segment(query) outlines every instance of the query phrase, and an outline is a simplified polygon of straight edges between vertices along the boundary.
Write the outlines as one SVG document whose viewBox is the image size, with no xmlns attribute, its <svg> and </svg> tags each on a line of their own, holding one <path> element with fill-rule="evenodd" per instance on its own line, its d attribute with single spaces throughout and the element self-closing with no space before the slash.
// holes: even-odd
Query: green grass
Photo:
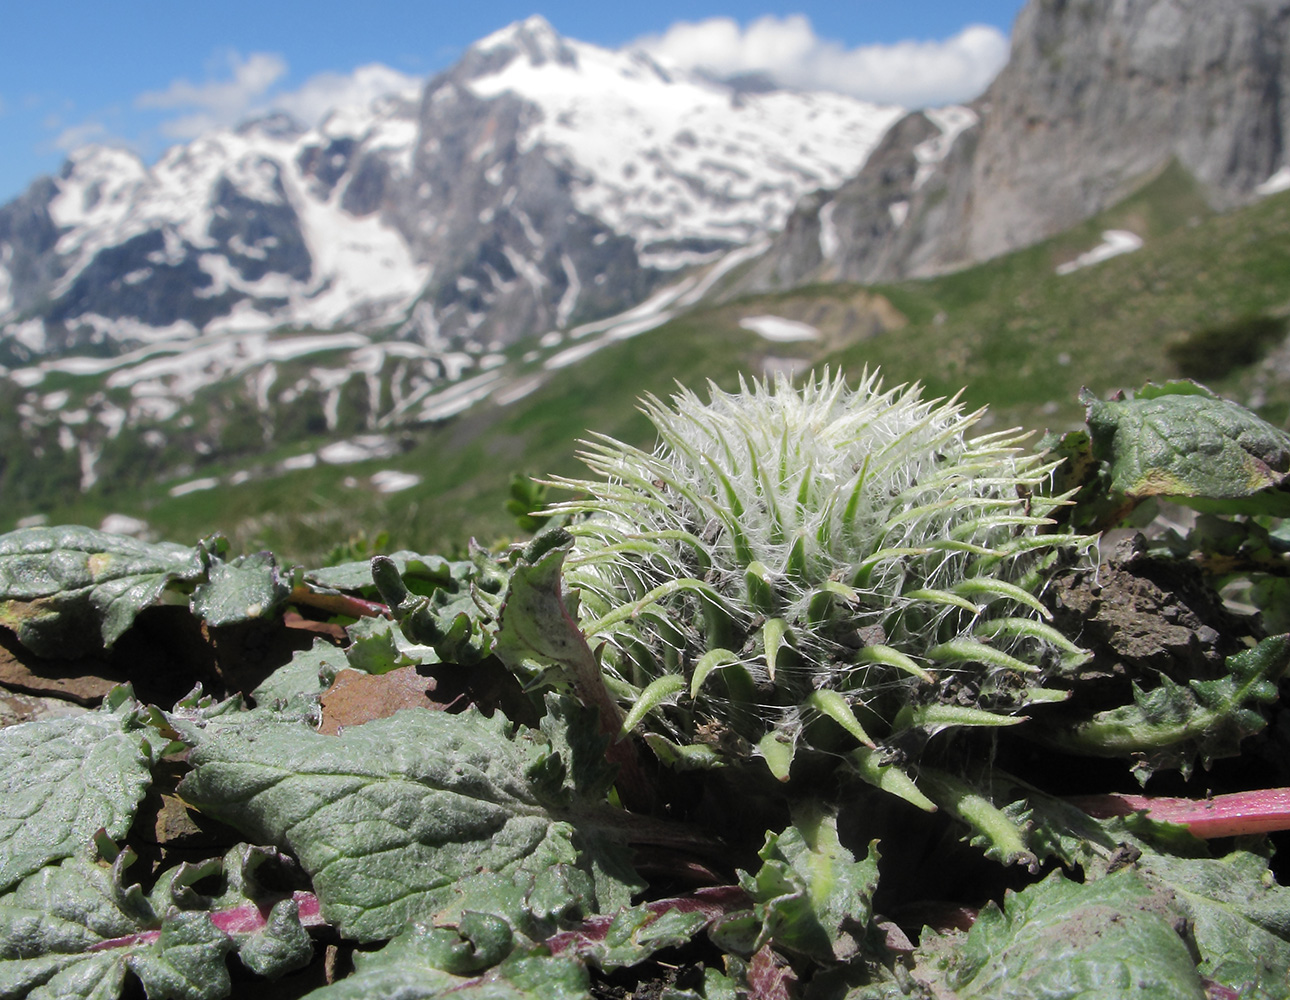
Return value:
<svg viewBox="0 0 1290 1000">
<path fill-rule="evenodd" d="M 51 520 L 94 524 L 113 509 L 143 517 L 167 538 L 188 543 L 213 530 L 223 530 L 242 551 L 264 546 L 312 563 L 339 544 L 389 531 L 391 547 L 450 553 L 462 551 L 469 536 L 493 543 L 518 531 L 504 508 L 511 473 L 577 475 L 577 441 L 593 429 L 645 447 L 653 443 L 649 425 L 635 408 L 641 394 L 668 395 L 678 380 L 698 389 L 706 378 L 733 389 L 740 374 L 760 374 L 769 357 L 858 371 L 880 365 L 888 383 L 920 381 L 933 396 L 964 390 L 968 406 L 990 405 L 993 425 L 1062 429 L 1082 423 L 1078 394 L 1083 385 L 1100 394 L 1207 371 L 1211 387 L 1255 408 L 1280 425 L 1290 416 L 1290 378 L 1264 360 L 1278 351 L 1290 311 L 1290 192 L 1226 215 L 1213 215 L 1185 173 L 1172 167 L 1125 202 L 1057 238 L 956 274 L 865 289 L 850 285 L 817 286 L 695 310 L 657 329 L 605 348 L 572 367 L 552 372 L 542 388 L 505 408 L 488 401 L 445 423 L 408 429 L 409 449 L 393 459 L 311 469 L 187 496 L 90 493 L 51 510 Z M 1062 277 L 1054 267 L 1097 244 L 1108 228 L 1129 228 L 1147 241 L 1142 250 Z M 812 323 L 824 334 L 820 342 L 775 344 L 739 328 L 739 318 L 767 313 Z M 380 495 L 365 480 L 377 468 L 399 469 L 423 476 L 418 488 Z M 199 467 L 194 476 L 233 471 L 215 465 Z M 305 450 L 298 441 L 279 450 L 284 454 Z"/>
</svg>

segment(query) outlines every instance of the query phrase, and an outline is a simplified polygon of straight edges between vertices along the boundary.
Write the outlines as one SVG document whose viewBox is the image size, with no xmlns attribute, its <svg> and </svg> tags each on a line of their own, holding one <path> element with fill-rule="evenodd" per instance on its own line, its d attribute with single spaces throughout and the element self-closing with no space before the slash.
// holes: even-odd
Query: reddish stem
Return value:
<svg viewBox="0 0 1290 1000">
<path fill-rule="evenodd" d="M 391 612 L 387 605 L 342 594 L 319 593 L 304 585 L 293 587 L 290 597 L 292 603 L 315 608 L 333 614 L 355 617 L 391 617 Z"/>
<path fill-rule="evenodd" d="M 211 912 L 208 917 L 213 925 L 227 934 L 255 933 L 266 927 L 268 915 L 272 907 L 272 903 L 258 903 L 249 901 L 236 907 Z M 325 926 L 318 899 L 314 894 L 296 890 L 291 896 L 297 904 L 299 920 L 302 926 L 307 928 Z M 90 946 L 89 951 L 94 951 L 150 945 L 160 939 L 161 930 L 153 929 L 126 936 L 100 941 Z"/>
<path fill-rule="evenodd" d="M 1072 803 L 1096 818 L 1107 818 L 1145 811 L 1149 819 L 1185 825 L 1194 836 L 1207 839 L 1233 836 L 1256 835 L 1279 831 L 1290 830 L 1290 788 L 1276 788 L 1219 795 L 1197 800 L 1184 798 L 1156 797 L 1113 793 L 1070 798 Z"/>
</svg>

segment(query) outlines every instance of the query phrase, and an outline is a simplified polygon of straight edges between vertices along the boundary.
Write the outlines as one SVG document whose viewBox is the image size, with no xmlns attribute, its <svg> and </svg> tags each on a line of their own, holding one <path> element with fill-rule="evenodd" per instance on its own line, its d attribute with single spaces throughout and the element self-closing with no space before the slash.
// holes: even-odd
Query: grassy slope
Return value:
<svg viewBox="0 0 1290 1000">
<path fill-rule="evenodd" d="M 459 550 L 469 535 L 495 541 L 515 529 L 503 506 L 511 473 L 577 474 L 576 441 L 591 428 L 646 446 L 652 437 L 634 402 L 644 392 L 666 395 L 678 379 L 694 387 L 708 377 L 730 388 L 741 372 L 759 374 L 768 358 L 839 366 L 847 371 L 880 364 L 889 382 L 920 381 L 936 396 L 965 389 L 969 405 L 991 404 L 995 425 L 1068 427 L 1082 420 L 1076 395 L 1083 384 L 1100 394 L 1186 374 L 1213 375 L 1211 386 L 1244 402 L 1257 401 L 1267 417 L 1282 424 L 1290 413 L 1290 376 L 1278 375 L 1258 359 L 1225 372 L 1226 347 L 1241 337 L 1247 317 L 1290 316 L 1290 192 L 1225 216 L 1212 216 L 1184 174 L 1172 169 L 1121 205 L 1054 240 L 950 276 L 865 290 L 852 286 L 816 287 L 699 310 L 552 374 L 542 388 L 505 408 L 485 403 L 443 425 L 413 430 L 410 449 L 394 460 L 340 467 L 319 467 L 265 481 L 180 497 L 86 497 L 52 514 L 52 519 L 94 524 L 111 509 L 143 516 L 168 538 L 188 542 L 217 528 L 231 535 L 237 548 L 267 547 L 312 562 L 337 544 L 388 530 L 392 546 L 444 552 Z M 1145 237 L 1145 249 L 1066 276 L 1056 276 L 1054 266 L 1097 244 L 1106 228 L 1127 228 Z M 772 314 L 813 322 L 826 336 L 817 343 L 774 344 L 738 327 L 741 316 Z M 387 496 L 343 481 L 391 466 L 423 475 L 421 486 Z M 1268 349 L 1265 322 L 1255 350 Z"/>
</svg>

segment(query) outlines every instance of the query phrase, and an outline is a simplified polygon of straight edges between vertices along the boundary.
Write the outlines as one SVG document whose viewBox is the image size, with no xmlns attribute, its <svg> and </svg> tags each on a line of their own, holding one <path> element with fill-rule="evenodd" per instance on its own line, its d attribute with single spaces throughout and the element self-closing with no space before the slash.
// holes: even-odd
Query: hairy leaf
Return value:
<svg viewBox="0 0 1290 1000">
<path fill-rule="evenodd" d="M 344 655 L 352 668 L 375 674 L 383 674 L 402 667 L 437 662 L 439 658 L 431 647 L 414 644 L 405 637 L 396 623 L 380 618 L 365 618 L 348 627 L 347 634 L 351 642 Z"/>
<path fill-rule="evenodd" d="M 272 553 L 262 552 L 225 561 L 222 557 L 226 544 L 206 545 L 211 558 L 206 580 L 197 586 L 192 596 L 191 605 L 192 611 L 210 625 L 219 626 L 270 617 L 280 610 L 290 597 L 294 582 L 294 573 L 280 569 Z"/>
<path fill-rule="evenodd" d="M 103 710 L 78 716 L 38 721 L 0 730 L 0 891 L 49 863 L 90 851 L 95 833 L 102 827 L 111 838 L 124 838 L 151 779 L 152 742 L 167 742 L 140 723 L 134 701 L 111 699 Z"/>
<path fill-rule="evenodd" d="M 578 956 L 603 969 L 611 969 L 635 965 L 662 948 L 684 945 L 701 930 L 728 914 L 747 909 L 751 899 L 735 886 L 719 886 L 701 889 L 689 895 L 656 900 L 633 907 L 624 907 L 615 913 L 592 916 L 574 927 L 546 938 L 544 945 L 552 954 Z"/>
<path fill-rule="evenodd" d="M 177 1000 L 216 1000 L 229 994 L 230 980 L 222 957 L 235 946 L 211 921 L 207 913 L 177 911 L 162 917 L 136 886 L 126 888 L 121 875 L 132 857 L 122 852 L 111 870 L 79 857 L 31 875 L 0 900 L 0 996 L 6 1000 L 29 997 L 33 1000 L 68 1000 L 86 998 L 108 1000 L 119 995 L 127 970 L 138 976 L 150 997 L 171 997 Z"/>
<path fill-rule="evenodd" d="M 26 528 L 0 537 L 0 624 L 14 630 L 22 644 L 42 657 L 77 657 L 111 645 L 128 629 L 140 611 L 158 602 L 171 584 L 191 583 L 203 578 L 206 569 L 202 550 L 175 545 L 148 543 L 83 527 Z"/>
<path fill-rule="evenodd" d="M 1112 996 L 1118 1000 L 1201 999 L 1207 997 L 1189 950 L 1178 930 L 1181 915 L 1130 870 L 1087 884 L 1071 883 L 1058 873 L 1018 893 L 1009 893 L 1003 908 L 988 903 L 960 945 L 941 959 L 948 985 L 961 1000 L 1089 1000 Z M 946 946 L 943 940 L 930 943 L 933 949 Z"/>
<path fill-rule="evenodd" d="M 1192 932 L 1201 955 L 1200 972 L 1211 979 L 1243 994 L 1274 1000 L 1290 999 L 1290 887 L 1278 886 L 1270 874 L 1265 857 L 1245 851 L 1237 851 L 1221 859 L 1181 858 L 1158 852 L 1145 853 L 1137 865 L 1145 877 L 1165 887 L 1176 898 L 1191 920 Z"/>
<path fill-rule="evenodd" d="M 371 562 L 371 577 L 381 597 L 390 607 L 403 632 L 412 642 L 432 647 L 442 661 L 466 664 L 478 662 L 491 651 L 492 634 L 489 628 L 500 602 L 498 596 L 506 583 L 506 572 L 487 551 L 472 544 L 472 560 L 468 562 L 449 562 L 438 557 L 418 557 L 405 553 L 374 557 Z"/>
<path fill-rule="evenodd" d="M 1227 513 L 1290 515 L 1290 492 L 1284 488 L 1290 468 L 1290 436 L 1233 402 L 1220 398 L 1193 382 L 1173 382 L 1160 386 L 1146 385 L 1134 398 L 1102 401 L 1086 396 L 1087 418 L 1094 454 L 1109 465 L 1110 489 L 1132 503 L 1151 497 L 1163 497 L 1211 511 Z"/>
<path fill-rule="evenodd" d="M 317 637 L 309 650 L 297 652 L 290 661 L 266 678 L 251 694 L 257 705 L 286 709 L 290 708 L 304 710 L 316 707 L 323 691 L 330 686 L 339 672 L 347 666 L 347 656 L 331 643 Z"/>
<path fill-rule="evenodd" d="M 1068 803 L 1015 781 L 1009 792 L 1026 796 L 1006 808 L 1032 828 L 1031 841 L 1040 855 L 1055 857 L 1070 867 L 1079 866 L 1088 881 L 1103 880 L 1125 870 L 1134 872 L 1155 895 L 1188 921 L 1200 962 L 1198 968 L 1203 975 L 1238 994 L 1283 1000 L 1290 997 L 1290 888 L 1278 886 L 1263 856 L 1240 850 L 1218 859 L 1206 857 L 1207 845 L 1176 824 L 1155 822 L 1142 813 L 1097 820 Z"/>
<path fill-rule="evenodd" d="M 328 737 L 291 723 L 185 725 L 182 731 L 194 745 L 189 760 L 194 769 L 179 788 L 186 801 L 243 831 L 253 841 L 278 845 L 295 855 L 312 878 L 326 918 L 348 936 L 366 940 L 392 937 L 409 920 L 427 920 L 455 903 L 463 891 L 461 883 L 481 872 L 526 884 L 550 867 L 577 863 L 572 816 L 545 800 L 539 790 L 550 787 L 551 754 L 547 742 L 528 730 L 511 739 L 501 718 L 488 720 L 473 710 L 463 714 L 407 710 Z"/>
<path fill-rule="evenodd" d="M 796 818 L 796 822 L 780 834 L 770 833 L 759 855 L 764 863 L 755 875 L 741 874 L 740 884 L 753 900 L 762 925 L 756 948 L 768 943 L 827 963 L 854 957 L 872 914 L 871 898 L 878 882 L 878 856 L 875 842 L 864 861 L 859 861 L 838 841 L 836 818 L 813 809 L 803 809 Z"/>
<path fill-rule="evenodd" d="M 1135 771 L 1144 782 L 1153 770 L 1175 766 L 1187 772 L 1198 755 L 1206 766 L 1214 759 L 1237 755 L 1241 739 L 1262 729 L 1266 722 L 1259 708 L 1277 699 L 1277 681 L 1290 665 L 1290 634 L 1266 638 L 1255 647 L 1227 658 L 1228 676 L 1208 681 L 1193 680 L 1185 687 L 1161 674 L 1159 686 L 1146 691 L 1134 685 L 1134 703 L 1100 713 L 1068 728 L 1051 727 L 1042 734 L 1043 738 L 1062 748 L 1103 756 L 1134 756 Z"/>
<path fill-rule="evenodd" d="M 354 955 L 355 972 L 341 981 L 308 994 L 307 1000 L 367 1000 L 374 997 L 425 1000 L 450 996 L 456 1000 L 585 1000 L 590 994 L 589 978 L 584 965 L 567 957 L 516 953 L 479 976 L 469 976 L 472 966 L 477 967 L 477 942 L 472 940 L 468 929 L 412 927 L 378 951 Z"/>
</svg>

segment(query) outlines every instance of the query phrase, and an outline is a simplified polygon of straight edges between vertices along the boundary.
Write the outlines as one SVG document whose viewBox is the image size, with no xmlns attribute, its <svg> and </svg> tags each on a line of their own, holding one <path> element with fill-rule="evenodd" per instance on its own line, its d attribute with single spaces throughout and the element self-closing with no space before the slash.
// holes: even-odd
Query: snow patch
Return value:
<svg viewBox="0 0 1290 1000">
<path fill-rule="evenodd" d="M 1109 230 L 1102 233 L 1102 243 L 1072 260 L 1057 266 L 1055 270 L 1058 275 L 1066 275 L 1123 254 L 1139 250 L 1143 245 L 1143 240 L 1132 232 L 1121 230 Z"/>
<path fill-rule="evenodd" d="M 493 401 L 500 406 L 511 405 L 535 391 L 544 383 L 545 379 L 539 375 L 536 375 L 517 380 L 509 385 L 493 393 Z"/>
<path fill-rule="evenodd" d="M 561 257 L 562 266 L 566 276 L 567 286 L 558 304 L 556 320 L 557 326 L 563 328 L 567 326 L 569 318 L 575 308 L 581 292 L 581 284 L 574 263 L 568 254 L 564 253 Z"/>
<path fill-rule="evenodd" d="M 40 354 L 45 351 L 47 344 L 47 335 L 43 318 L 34 318 L 15 324 L 6 328 L 6 334 L 35 354 Z"/>
<path fill-rule="evenodd" d="M 205 477 L 186 482 L 172 487 L 168 492 L 171 497 L 180 497 L 191 493 L 205 491 L 216 488 L 219 484 L 219 479 L 215 477 Z"/>
<path fill-rule="evenodd" d="M 913 151 L 918 165 L 912 187 L 917 192 L 935 172 L 936 167 L 949 153 L 960 134 L 979 121 L 977 114 L 969 108 L 957 104 L 936 109 L 928 109 L 923 112 L 926 118 L 940 130 L 940 134 L 918 144 Z"/>
<path fill-rule="evenodd" d="M 335 442 L 320 449 L 317 454 L 322 461 L 328 464 L 345 464 L 379 458 L 389 458 L 398 453 L 398 445 L 388 437 L 381 435 L 364 435 L 352 439 Z"/>
<path fill-rule="evenodd" d="M 381 493 L 392 493 L 402 491 L 414 487 L 422 481 L 421 477 L 415 474 L 394 470 L 381 470 L 371 475 L 370 482 Z"/>
<path fill-rule="evenodd" d="M 138 538 L 145 538 L 150 532 L 150 527 L 146 521 L 127 515 L 119 513 L 112 513 L 105 516 L 100 523 L 99 530 L 110 534 L 130 536 Z"/>
<path fill-rule="evenodd" d="M 1265 196 L 1281 192 L 1290 189 L 1290 165 L 1284 165 L 1255 188 L 1255 192 L 1260 195 Z"/>
<path fill-rule="evenodd" d="M 502 380 L 501 373 L 494 371 L 485 373 L 457 384 L 441 392 L 428 396 L 423 401 L 417 418 L 423 422 L 432 422 L 445 419 L 461 412 L 490 395 Z"/>
<path fill-rule="evenodd" d="M 826 260 L 832 259 L 840 247 L 840 240 L 833 216 L 836 209 L 836 202 L 830 201 L 819 209 L 818 217 L 820 229 L 819 234 L 819 244 L 822 257 Z"/>
<path fill-rule="evenodd" d="M 729 88 L 674 66 L 665 67 L 639 52 L 615 52 L 557 36 L 551 30 L 519 25 L 507 29 L 475 45 L 477 52 L 511 46 L 518 53 L 496 71 L 479 75 L 467 85 L 477 96 L 489 100 L 509 91 L 536 104 L 542 112 L 521 138 L 521 153 L 541 146 L 573 175 L 576 208 L 607 223 L 615 232 L 633 239 L 650 266 L 674 268 L 695 263 L 696 251 L 647 251 L 651 244 L 694 239 L 743 244 L 781 226 L 800 197 L 813 188 L 836 186 L 856 173 L 901 111 L 834 94 L 780 91 L 734 94 Z M 791 160 L 780 152 L 793 149 Z"/>
<path fill-rule="evenodd" d="M 735 268 L 762 255 L 771 246 L 771 239 L 763 237 L 728 253 L 707 271 L 700 280 L 688 289 L 682 289 L 675 301 L 678 306 L 686 307 L 696 304 L 715 286 L 718 281 Z"/>
<path fill-rule="evenodd" d="M 821 335 L 818 329 L 808 324 L 772 315 L 745 317 L 738 322 L 740 327 L 753 332 L 765 339 L 776 342 L 793 342 L 815 340 L 819 339 Z"/>
</svg>

